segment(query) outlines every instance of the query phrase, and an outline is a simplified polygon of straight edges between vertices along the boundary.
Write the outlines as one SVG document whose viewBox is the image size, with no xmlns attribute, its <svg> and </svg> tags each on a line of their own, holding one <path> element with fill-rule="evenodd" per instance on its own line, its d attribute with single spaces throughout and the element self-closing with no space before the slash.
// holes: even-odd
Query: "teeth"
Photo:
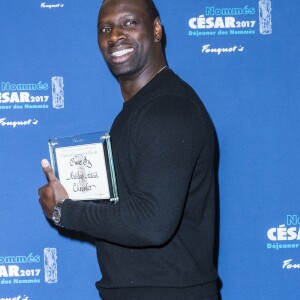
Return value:
<svg viewBox="0 0 300 300">
<path fill-rule="evenodd" d="M 131 48 L 127 49 L 121 50 L 120 51 L 114 52 L 111 54 L 113 57 L 119 57 L 128 53 L 132 52 L 134 50 Z"/>
</svg>

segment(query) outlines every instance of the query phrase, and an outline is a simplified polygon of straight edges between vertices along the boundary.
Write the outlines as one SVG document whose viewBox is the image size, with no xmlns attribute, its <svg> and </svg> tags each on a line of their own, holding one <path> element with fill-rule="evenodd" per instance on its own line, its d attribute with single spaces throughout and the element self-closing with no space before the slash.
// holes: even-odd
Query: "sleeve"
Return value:
<svg viewBox="0 0 300 300">
<path fill-rule="evenodd" d="M 150 103 L 141 108 L 134 121 L 132 132 L 133 138 L 138 150 L 135 172 L 134 186 L 130 189 L 130 193 L 121 195 L 118 204 L 108 203 L 99 204 L 66 200 L 62 208 L 62 223 L 66 228 L 81 231 L 103 240 L 129 247 L 140 247 L 159 246 L 164 244 L 174 235 L 182 217 L 194 168 L 202 148 L 205 131 L 199 108 L 195 103 L 182 97 L 170 96 L 159 97 Z"/>
</svg>

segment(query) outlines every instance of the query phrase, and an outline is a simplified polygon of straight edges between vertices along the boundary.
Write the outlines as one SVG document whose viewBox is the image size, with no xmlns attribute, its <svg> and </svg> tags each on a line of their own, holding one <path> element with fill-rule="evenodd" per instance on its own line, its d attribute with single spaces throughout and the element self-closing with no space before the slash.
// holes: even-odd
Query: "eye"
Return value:
<svg viewBox="0 0 300 300">
<path fill-rule="evenodd" d="M 111 28 L 107 26 L 103 27 L 102 27 L 98 29 L 99 34 L 104 33 L 109 33 L 111 30 Z"/>
<path fill-rule="evenodd" d="M 128 27 L 130 27 L 135 25 L 138 23 L 134 20 L 128 20 L 124 22 L 123 25 L 123 26 Z"/>
<path fill-rule="evenodd" d="M 111 30 L 111 28 L 109 27 L 104 27 L 101 31 L 101 32 L 106 33 L 110 32 Z"/>
</svg>

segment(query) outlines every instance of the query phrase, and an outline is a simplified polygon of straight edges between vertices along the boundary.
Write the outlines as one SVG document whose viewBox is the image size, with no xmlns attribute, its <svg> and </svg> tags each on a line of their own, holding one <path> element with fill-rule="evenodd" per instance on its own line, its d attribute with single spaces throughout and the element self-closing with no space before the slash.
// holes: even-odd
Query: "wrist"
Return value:
<svg viewBox="0 0 300 300">
<path fill-rule="evenodd" d="M 64 199 L 56 203 L 56 206 L 55 206 L 53 211 L 51 215 L 51 219 L 56 226 L 63 227 L 62 223 L 61 222 L 61 213 L 63 202 L 67 199 Z"/>
</svg>

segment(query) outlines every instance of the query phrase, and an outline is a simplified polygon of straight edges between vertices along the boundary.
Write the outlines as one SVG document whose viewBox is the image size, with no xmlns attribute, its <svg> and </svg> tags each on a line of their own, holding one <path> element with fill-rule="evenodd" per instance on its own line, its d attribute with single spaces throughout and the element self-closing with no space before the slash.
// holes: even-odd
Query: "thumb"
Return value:
<svg viewBox="0 0 300 300">
<path fill-rule="evenodd" d="M 41 162 L 42 167 L 45 175 L 49 183 L 51 181 L 57 180 L 57 179 L 49 162 L 47 159 L 43 159 Z"/>
</svg>

